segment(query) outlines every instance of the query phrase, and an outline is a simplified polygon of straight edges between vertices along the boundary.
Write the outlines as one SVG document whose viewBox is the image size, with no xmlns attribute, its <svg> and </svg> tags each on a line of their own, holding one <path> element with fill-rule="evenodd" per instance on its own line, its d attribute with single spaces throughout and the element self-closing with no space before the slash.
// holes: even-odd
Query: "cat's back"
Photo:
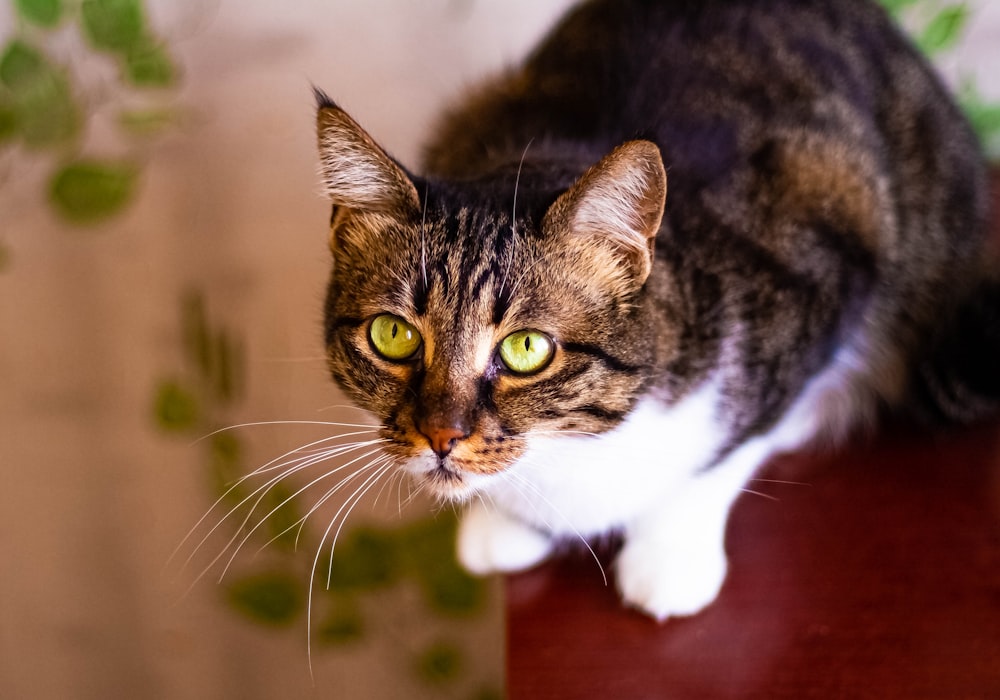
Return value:
<svg viewBox="0 0 1000 700">
<path fill-rule="evenodd" d="M 889 149 L 887 162 L 899 155 L 918 157 L 928 138 L 956 152 L 969 164 L 977 160 L 976 142 L 940 84 L 882 8 L 870 0 L 590 0 L 570 10 L 521 66 L 465 96 L 444 118 L 426 151 L 425 166 L 430 174 L 459 178 L 480 174 L 501 163 L 517 161 L 529 141 L 535 153 L 569 144 L 590 146 L 593 161 L 626 139 L 649 138 L 661 147 L 667 167 L 687 176 L 672 179 L 672 186 L 695 187 L 745 161 L 748 152 L 785 127 L 837 133 L 872 151 Z"/>
<path fill-rule="evenodd" d="M 916 286 L 940 275 L 940 266 L 958 269 L 980 254 L 988 206 L 985 170 L 975 135 L 935 74 L 875 0 L 591 0 L 571 9 L 521 66 L 467 95 L 443 119 L 425 154 L 428 174 L 457 179 L 476 177 L 527 158 L 556 159 L 569 152 L 583 169 L 626 140 L 644 137 L 659 145 L 670 180 L 666 221 L 675 233 L 705 238 L 706 221 L 718 229 L 734 228 L 772 248 L 766 237 L 780 229 L 768 216 L 814 220 L 819 212 L 833 212 L 822 225 L 858 236 L 889 275 L 909 275 Z M 951 260 L 925 254 L 933 248 Z"/>
<path fill-rule="evenodd" d="M 937 76 L 875 0 L 590 0 L 573 9 L 522 64 L 464 97 L 443 119 L 425 154 L 427 173 L 443 179 L 483 178 L 523 161 L 570 159 L 581 171 L 625 141 L 642 137 L 658 144 L 670 179 L 664 221 L 657 240 L 658 280 L 670 279 L 694 307 L 701 301 L 697 279 L 712 279 L 720 292 L 711 308 L 724 308 L 761 348 L 776 334 L 798 326 L 813 334 L 818 360 L 800 363 L 787 387 L 789 396 L 829 358 L 830 348 L 850 338 L 880 396 L 899 397 L 909 356 L 919 351 L 940 318 L 950 316 L 981 278 L 988 206 L 986 172 L 975 135 Z M 774 320 L 772 309 L 788 310 L 793 320 Z M 804 341 L 790 344 L 784 354 L 801 354 Z M 650 294 L 659 301 L 670 295 L 653 285 Z M 691 327 L 711 326 L 711 318 L 697 317 Z M 789 288 L 801 291 L 795 304 L 788 301 Z"/>
</svg>

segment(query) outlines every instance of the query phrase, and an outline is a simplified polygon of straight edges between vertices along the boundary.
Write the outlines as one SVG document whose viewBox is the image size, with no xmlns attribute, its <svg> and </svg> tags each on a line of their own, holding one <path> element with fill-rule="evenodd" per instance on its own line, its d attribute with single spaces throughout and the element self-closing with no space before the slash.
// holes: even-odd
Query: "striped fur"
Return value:
<svg viewBox="0 0 1000 700">
<path fill-rule="evenodd" d="M 865 0 L 592 0 L 571 12 L 521 66 L 489 82 L 446 113 L 426 151 L 423 176 L 407 173 L 327 97 L 320 95 L 318 126 L 324 185 L 335 205 L 331 236 L 334 264 L 326 305 L 326 339 L 333 376 L 354 400 L 381 418 L 391 451 L 445 498 L 489 493 L 520 522 L 534 519 L 496 479 L 559 453 L 538 447 L 540 436 L 633 435 L 640 404 L 643 426 L 662 419 L 666 434 L 708 440 L 678 472 L 692 477 L 716 468 L 730 491 L 767 455 L 822 436 L 841 437 L 886 406 L 940 419 L 971 420 L 996 407 L 1000 393 L 1000 286 L 988 276 L 986 176 L 974 136 L 939 82 L 878 6 Z M 525 377 L 506 370 L 496 351 L 505 336 L 525 328 L 545 332 L 555 341 L 555 355 L 544 371 Z M 404 363 L 383 360 L 366 336 L 372 317 L 393 313 L 419 329 L 424 345 Z M 703 576 L 708 593 L 665 603 L 642 599 L 634 575 L 622 585 L 627 599 L 660 617 L 696 609 L 722 580 L 714 569 Z M 587 531 L 618 527 L 645 543 L 656 516 L 621 512 Z M 640 478 L 660 484 L 659 455 L 640 452 Z M 429 449 L 429 431 L 454 435 L 445 454 Z M 560 531 L 550 514 L 529 524 L 533 531 Z M 600 482 L 574 502 L 600 504 Z M 630 471 L 608 464 L 608 480 L 625 480 Z M 723 524 L 734 493 L 716 504 Z M 715 518 L 706 531 L 724 531 Z"/>
</svg>

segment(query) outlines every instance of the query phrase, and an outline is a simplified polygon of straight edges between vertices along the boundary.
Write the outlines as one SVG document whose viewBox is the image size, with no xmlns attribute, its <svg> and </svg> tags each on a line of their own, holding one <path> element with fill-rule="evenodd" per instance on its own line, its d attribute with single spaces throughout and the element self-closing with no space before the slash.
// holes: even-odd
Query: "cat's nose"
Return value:
<svg viewBox="0 0 1000 700">
<path fill-rule="evenodd" d="M 418 425 L 418 429 L 428 440 L 432 449 L 438 456 L 443 458 L 448 455 L 458 440 L 466 437 L 466 433 L 462 430 L 453 426 L 436 426 L 421 422 Z"/>
</svg>

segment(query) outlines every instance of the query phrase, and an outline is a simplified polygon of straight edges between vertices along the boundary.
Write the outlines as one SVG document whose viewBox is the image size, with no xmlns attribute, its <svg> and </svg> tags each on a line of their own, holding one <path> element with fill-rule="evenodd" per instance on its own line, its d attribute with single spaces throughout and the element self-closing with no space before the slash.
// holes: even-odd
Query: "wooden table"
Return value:
<svg viewBox="0 0 1000 700">
<path fill-rule="evenodd" d="M 583 551 L 507 579 L 508 689 L 511 700 L 554 698 L 1000 698 L 1000 424 L 1000 420 L 933 436 L 901 427 L 834 455 L 783 457 L 767 466 L 759 477 L 802 484 L 756 481 L 748 487 L 765 495 L 743 494 L 733 511 L 727 536 L 731 572 L 716 603 L 697 616 L 659 624 L 620 606 L 613 585 L 605 586 L 595 561 Z"/>
</svg>

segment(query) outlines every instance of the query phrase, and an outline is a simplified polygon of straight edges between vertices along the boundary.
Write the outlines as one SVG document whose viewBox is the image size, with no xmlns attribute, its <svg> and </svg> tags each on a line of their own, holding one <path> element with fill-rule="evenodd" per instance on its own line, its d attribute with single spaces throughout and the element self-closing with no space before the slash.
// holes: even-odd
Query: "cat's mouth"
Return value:
<svg viewBox="0 0 1000 700">
<path fill-rule="evenodd" d="M 407 465 L 407 469 L 419 484 L 421 488 L 426 490 L 439 499 L 454 501 L 465 501 L 475 492 L 476 486 L 472 483 L 481 480 L 482 476 L 462 471 L 454 465 L 450 464 L 451 460 L 447 458 L 440 458 L 436 456 L 429 457 L 424 456 L 413 460 Z"/>
</svg>

